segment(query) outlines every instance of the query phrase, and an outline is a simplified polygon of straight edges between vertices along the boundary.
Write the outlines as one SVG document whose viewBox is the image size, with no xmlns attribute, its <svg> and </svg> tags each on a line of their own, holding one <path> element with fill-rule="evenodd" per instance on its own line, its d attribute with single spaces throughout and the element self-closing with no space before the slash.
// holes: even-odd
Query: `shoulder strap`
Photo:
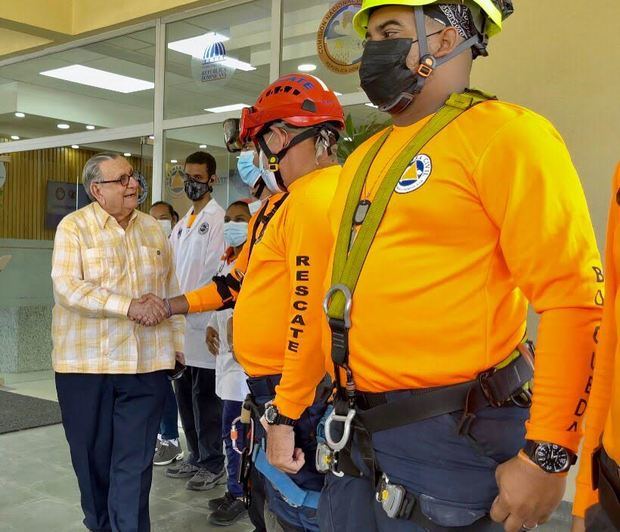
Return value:
<svg viewBox="0 0 620 532">
<path fill-rule="evenodd" d="M 268 200 L 259 212 L 256 223 L 254 225 L 252 235 L 250 241 L 250 245 L 248 253 L 248 257 L 250 257 L 254 246 L 256 243 L 262 236 L 267 226 L 277 211 L 287 198 L 289 193 L 287 191 L 278 201 L 273 204 L 273 207 L 267 215 L 265 213 L 269 205 Z M 259 230 L 259 225 L 260 227 L 260 233 Z"/>
<path fill-rule="evenodd" d="M 478 104 L 493 98 L 481 92 L 472 90 L 459 94 L 453 94 L 442 107 L 407 145 L 396 159 L 381 182 L 368 212 L 356 236 L 353 235 L 355 213 L 358 206 L 362 189 L 373 161 L 392 130 L 387 130 L 373 145 L 363 159 L 355 174 L 347 198 L 336 243 L 333 266 L 331 298 L 326 302 L 329 318 L 345 319 L 345 305 L 351 305 L 347 299 L 352 297 L 366 258 L 386 210 L 394 190 L 403 173 L 411 161 L 428 142 L 463 113 Z M 346 297 L 343 288 L 348 289 Z"/>
</svg>

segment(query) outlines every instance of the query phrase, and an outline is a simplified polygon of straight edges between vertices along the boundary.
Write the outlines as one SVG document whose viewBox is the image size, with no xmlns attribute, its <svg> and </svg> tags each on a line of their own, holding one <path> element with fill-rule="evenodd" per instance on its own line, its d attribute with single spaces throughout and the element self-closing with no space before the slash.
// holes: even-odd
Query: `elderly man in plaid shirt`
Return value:
<svg viewBox="0 0 620 532">
<path fill-rule="evenodd" d="M 184 318 L 165 319 L 167 312 L 161 299 L 179 293 L 169 243 L 155 219 L 136 210 L 138 203 L 139 185 L 127 160 L 114 153 L 100 153 L 86 163 L 83 173 L 84 186 L 93 203 L 65 217 L 57 228 L 52 263 L 52 274 L 55 302 L 52 327 L 53 363 L 63 423 L 80 489 L 85 526 L 92 531 L 144 532 L 150 530 L 148 499 L 151 485 L 153 455 L 166 392 L 168 373 L 175 365 L 175 358 L 183 363 Z"/>
</svg>

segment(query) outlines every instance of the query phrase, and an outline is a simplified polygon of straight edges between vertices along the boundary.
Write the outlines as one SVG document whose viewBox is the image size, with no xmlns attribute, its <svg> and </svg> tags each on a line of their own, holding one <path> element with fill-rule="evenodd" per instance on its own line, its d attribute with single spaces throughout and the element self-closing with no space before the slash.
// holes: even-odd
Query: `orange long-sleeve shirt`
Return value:
<svg viewBox="0 0 620 532">
<path fill-rule="evenodd" d="M 283 374 L 274 402 L 283 415 L 296 419 L 312 403 L 316 387 L 326 372 L 321 346 L 321 322 L 325 320 L 322 310 L 323 289 L 332 241 L 327 214 L 335 191 L 341 167 L 335 165 L 309 173 L 289 185 L 289 196 L 270 221 L 264 233 L 254 246 L 246 269 L 243 262 L 247 260 L 245 248 L 237 261 L 235 270 L 245 271 L 242 290 L 238 294 L 234 314 L 233 340 L 235 356 L 248 375 L 255 377 L 267 375 Z M 204 304 L 217 300 L 215 287 L 208 287 L 186 295 L 190 304 L 190 311 L 204 310 Z"/>
<path fill-rule="evenodd" d="M 535 372 L 535 394 L 528 429 L 529 439 L 555 442 L 577 451 L 580 435 L 580 422 L 587 398 L 594 330 L 600 319 L 603 288 L 600 259 L 583 191 L 563 140 L 549 122 L 530 111 L 507 103 L 489 100 L 466 112 L 426 145 L 404 173 L 392 197 L 364 265 L 353 299 L 352 326 L 349 334 L 350 364 L 359 390 L 375 392 L 446 385 L 466 381 L 507 358 L 525 334 L 527 301 L 541 314 Z M 361 198 L 373 198 L 379 182 L 407 143 L 429 118 L 407 127 L 395 127 L 371 166 Z M 379 135 L 374 136 L 351 155 L 345 163 L 330 215 L 335 235 L 338 231 L 348 189 L 360 162 Z M 328 332 L 323 348 L 329 353 Z"/>
<path fill-rule="evenodd" d="M 252 237 L 260 238 L 264 229 L 266 216 L 269 220 L 273 210 L 277 209 L 277 205 L 283 198 L 283 194 L 276 194 L 269 197 L 266 201 L 266 206 L 253 215 L 248 224 L 248 241 L 243 247 L 235 263 L 235 268 L 229 273 L 238 283 L 242 283 L 247 269 L 252 248 L 251 241 Z M 189 313 L 202 312 L 219 309 L 226 304 L 215 283 L 212 282 L 193 291 L 184 294 L 189 304 Z M 231 288 L 231 297 L 236 301 L 239 291 Z"/>
<path fill-rule="evenodd" d="M 608 455 L 620 464 L 620 392 L 617 387 L 620 382 L 620 363 L 616 363 L 620 354 L 618 343 L 618 325 L 616 318 L 620 301 L 618 294 L 617 280 L 620 273 L 620 231 L 618 231 L 619 213 L 618 193 L 620 189 L 620 164 L 614 177 L 608 223 L 605 259 L 605 295 L 606 299 L 596 353 L 593 381 L 585 425 L 585 436 L 577 483 L 577 489 L 573 510 L 576 515 L 583 517 L 587 508 L 597 502 L 598 494 L 592 489 L 591 462 L 593 452 L 598 447 L 603 435 L 603 444 Z"/>
</svg>

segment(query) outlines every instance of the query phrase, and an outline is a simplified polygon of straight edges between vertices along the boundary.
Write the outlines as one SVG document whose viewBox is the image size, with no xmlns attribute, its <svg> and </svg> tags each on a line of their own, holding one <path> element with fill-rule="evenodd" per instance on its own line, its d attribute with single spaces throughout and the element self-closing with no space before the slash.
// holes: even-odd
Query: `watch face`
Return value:
<svg viewBox="0 0 620 532">
<path fill-rule="evenodd" d="M 535 461 L 542 469 L 550 473 L 558 473 L 566 471 L 570 464 L 570 459 L 567 450 L 558 445 L 549 443 L 543 443 L 538 446 L 535 452 Z"/>
<path fill-rule="evenodd" d="M 267 422 L 267 423 L 272 424 L 274 423 L 277 417 L 278 413 L 277 409 L 275 406 L 271 405 L 265 410 L 265 418 Z"/>
</svg>

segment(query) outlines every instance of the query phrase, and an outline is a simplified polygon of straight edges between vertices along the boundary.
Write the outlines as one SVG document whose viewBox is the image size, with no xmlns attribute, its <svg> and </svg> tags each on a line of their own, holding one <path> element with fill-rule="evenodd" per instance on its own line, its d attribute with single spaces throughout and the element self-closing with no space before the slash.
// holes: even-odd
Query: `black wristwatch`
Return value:
<svg viewBox="0 0 620 532">
<path fill-rule="evenodd" d="M 265 413 L 264 414 L 266 422 L 270 425 L 283 425 L 294 426 L 297 422 L 297 421 L 285 416 L 280 414 L 277 407 L 273 404 L 269 404 L 265 409 Z"/>
<path fill-rule="evenodd" d="M 523 450 L 526 455 L 545 472 L 550 473 L 563 473 L 568 471 L 572 465 L 576 463 L 577 459 L 577 455 L 568 449 L 557 444 L 546 442 L 539 442 L 527 440 Z"/>
</svg>

